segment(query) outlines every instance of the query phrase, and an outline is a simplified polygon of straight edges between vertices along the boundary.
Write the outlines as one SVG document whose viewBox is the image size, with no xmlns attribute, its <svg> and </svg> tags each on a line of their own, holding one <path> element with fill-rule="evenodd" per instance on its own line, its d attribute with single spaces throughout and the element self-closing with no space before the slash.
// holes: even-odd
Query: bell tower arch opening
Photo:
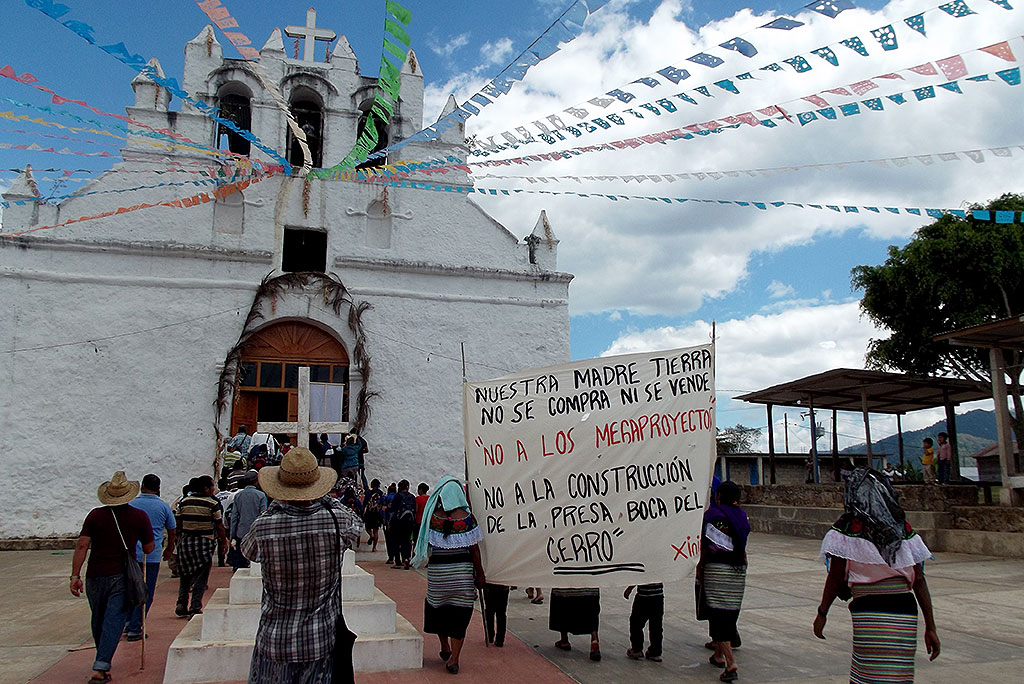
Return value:
<svg viewBox="0 0 1024 684">
<path fill-rule="evenodd" d="M 312 158 L 311 163 L 314 168 L 322 168 L 323 132 L 324 118 L 322 97 L 315 91 L 305 86 L 299 86 L 292 93 L 289 106 L 298 126 L 305 134 L 308 147 Z M 304 156 L 301 147 L 289 128 L 287 138 L 288 160 L 294 166 L 299 167 L 303 166 Z"/>
</svg>

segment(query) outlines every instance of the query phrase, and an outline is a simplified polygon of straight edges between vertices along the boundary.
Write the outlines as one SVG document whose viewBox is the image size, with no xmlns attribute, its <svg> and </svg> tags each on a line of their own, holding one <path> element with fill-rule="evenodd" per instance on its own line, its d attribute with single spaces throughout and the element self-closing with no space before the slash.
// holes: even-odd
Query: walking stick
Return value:
<svg viewBox="0 0 1024 684">
<path fill-rule="evenodd" d="M 145 596 L 141 606 L 142 614 L 142 638 L 141 645 L 140 670 L 145 670 L 145 663 L 146 629 L 146 622 L 148 602 L 148 564 L 144 556 L 143 571 L 147 589 L 147 595 Z"/>
<path fill-rule="evenodd" d="M 477 589 L 481 605 L 481 613 L 483 622 L 485 639 L 485 648 L 489 646 L 493 637 L 490 632 L 486 615 L 486 605 L 484 595 L 484 590 L 481 588 Z"/>
</svg>

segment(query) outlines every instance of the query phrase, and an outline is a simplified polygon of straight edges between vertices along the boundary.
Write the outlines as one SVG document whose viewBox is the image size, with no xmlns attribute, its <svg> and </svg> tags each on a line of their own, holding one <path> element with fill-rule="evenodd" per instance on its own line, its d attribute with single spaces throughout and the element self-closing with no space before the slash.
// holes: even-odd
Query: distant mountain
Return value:
<svg viewBox="0 0 1024 684">
<path fill-rule="evenodd" d="M 976 409 L 956 417 L 958 451 L 962 465 L 972 466 L 976 463 L 969 456 L 997 442 L 997 433 L 994 412 Z M 946 420 L 941 420 L 928 427 L 918 430 L 904 432 L 904 459 L 919 468 L 923 451 L 922 440 L 926 437 L 930 437 L 937 443 L 936 435 L 940 432 L 946 431 Z M 872 443 L 872 452 L 891 454 L 894 458 L 894 463 L 898 458 L 898 436 L 894 434 Z M 864 443 L 842 449 L 840 453 L 858 454 L 867 453 Z"/>
</svg>

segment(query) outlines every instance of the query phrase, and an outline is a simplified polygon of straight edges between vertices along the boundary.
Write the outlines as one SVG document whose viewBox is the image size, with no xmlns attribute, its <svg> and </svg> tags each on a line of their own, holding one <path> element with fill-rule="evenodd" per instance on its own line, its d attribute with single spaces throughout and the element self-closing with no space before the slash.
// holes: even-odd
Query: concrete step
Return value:
<svg viewBox="0 0 1024 684">
<path fill-rule="evenodd" d="M 748 505 L 742 506 L 750 519 L 756 519 L 771 521 L 789 521 L 811 523 L 826 523 L 830 526 L 843 513 L 842 509 L 787 506 Z M 943 529 L 952 527 L 953 518 L 951 513 L 927 511 L 907 511 L 906 515 L 908 520 L 916 530 Z"/>
<path fill-rule="evenodd" d="M 208 642 L 200 639 L 206 614 L 192 618 L 172 644 L 168 652 L 164 676 L 164 684 L 193 684 L 209 682 L 242 681 L 247 680 L 254 644 L 253 639 Z M 407 620 L 398 615 L 396 629 L 393 634 L 359 636 L 353 647 L 354 670 L 361 673 L 422 668 L 423 638 Z"/>
<path fill-rule="evenodd" d="M 259 604 L 262 599 L 262 574 L 252 575 L 250 569 L 239 569 L 232 577 L 230 585 L 230 604 Z M 342 597 L 344 601 L 357 600 L 371 600 L 374 595 L 375 587 L 373 575 L 355 565 L 351 570 L 342 575 Z"/>
<path fill-rule="evenodd" d="M 261 604 L 235 604 L 229 602 L 228 590 L 222 588 L 216 590 L 204 608 L 202 640 L 210 642 L 244 639 L 253 640 L 259 623 Z M 383 592 L 376 590 L 369 600 L 343 600 L 343 609 L 347 626 L 356 634 L 394 634 L 396 627 L 396 605 Z"/>
<path fill-rule="evenodd" d="M 941 529 L 935 531 L 935 546 L 929 544 L 929 548 L 950 552 L 984 555 L 1008 558 L 1024 558 L 1024 533 L 1018 532 L 1006 532 L 956 529 Z"/>
</svg>

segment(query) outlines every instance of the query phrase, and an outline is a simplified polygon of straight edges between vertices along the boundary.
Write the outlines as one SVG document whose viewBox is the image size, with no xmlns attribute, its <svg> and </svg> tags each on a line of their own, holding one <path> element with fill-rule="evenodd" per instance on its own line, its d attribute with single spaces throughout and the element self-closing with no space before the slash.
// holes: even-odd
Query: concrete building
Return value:
<svg viewBox="0 0 1024 684">
<path fill-rule="evenodd" d="M 309 364 L 322 419 L 344 420 L 360 427 L 369 444 L 367 476 L 434 482 L 441 474 L 463 474 L 462 377 L 481 378 L 569 360 L 568 286 L 573 276 L 556 271 L 557 241 L 544 213 L 513 227 L 522 241 L 465 195 L 278 174 L 261 177 L 238 192 L 215 198 L 213 188 L 171 185 L 121 193 L 123 189 L 207 178 L 190 172 L 246 172 L 232 152 L 269 164 L 273 159 L 187 103 L 172 112 L 167 90 L 141 74 L 131 84 L 136 96 L 128 117 L 222 151 L 216 156 L 147 135 L 132 135 L 115 167 L 61 203 L 42 202 L 30 170 L 8 189 L 1 233 L 7 235 L 141 203 L 173 202 L 198 191 L 210 195 L 193 206 L 159 206 L 0 239 L 0 372 L 5 388 L 0 394 L 0 538 L 74 534 L 100 483 L 121 468 L 134 480 L 154 471 L 170 497 L 189 476 L 212 470 L 220 438 L 254 422 L 296 420 L 296 368 Z M 287 56 L 280 31 L 274 31 L 260 52 L 262 68 L 307 133 L 315 166 L 330 166 L 347 156 L 374 97 L 377 79 L 360 74 L 356 57 L 343 35 L 325 60 L 308 61 Z M 246 60 L 226 59 L 210 25 L 185 45 L 184 89 L 300 166 L 303 158 L 280 109 Z M 390 123 L 379 130 L 382 141 L 402 141 L 423 127 L 423 75 L 411 50 L 401 70 L 400 98 Z M 466 154 L 460 125 L 437 140 L 405 146 L 401 158 L 423 160 Z M 446 186 L 470 186 L 466 170 L 451 169 L 443 176 Z"/>
</svg>

